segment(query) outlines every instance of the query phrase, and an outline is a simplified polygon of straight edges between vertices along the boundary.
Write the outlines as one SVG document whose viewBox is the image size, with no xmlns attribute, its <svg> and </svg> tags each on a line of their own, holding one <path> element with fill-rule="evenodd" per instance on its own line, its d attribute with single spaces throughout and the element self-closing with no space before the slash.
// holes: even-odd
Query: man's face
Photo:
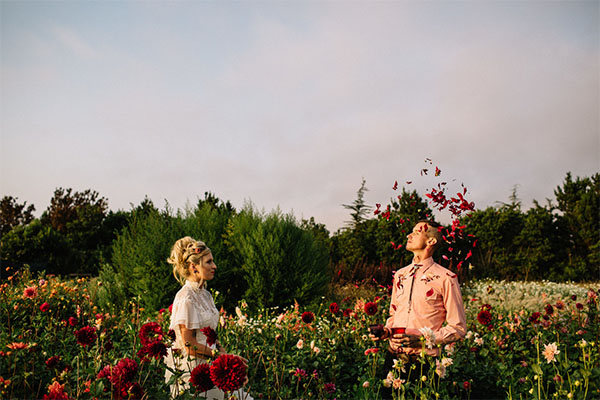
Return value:
<svg viewBox="0 0 600 400">
<path fill-rule="evenodd" d="M 407 240 L 406 249 L 410 251 L 421 250 L 425 249 L 427 246 L 427 240 L 430 238 L 427 234 L 427 229 L 433 229 L 425 223 L 421 222 L 416 225 L 413 230 L 408 236 Z"/>
</svg>

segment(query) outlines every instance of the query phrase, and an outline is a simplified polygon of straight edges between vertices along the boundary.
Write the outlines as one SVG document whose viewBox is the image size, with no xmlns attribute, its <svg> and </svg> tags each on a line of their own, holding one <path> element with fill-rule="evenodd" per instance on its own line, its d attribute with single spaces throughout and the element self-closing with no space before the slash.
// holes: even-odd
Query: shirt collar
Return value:
<svg viewBox="0 0 600 400">
<path fill-rule="evenodd" d="M 189 280 L 186 280 L 186 282 L 185 286 L 187 286 L 191 288 L 191 289 L 198 290 L 204 287 L 204 284 L 202 283 Z"/>
<path fill-rule="evenodd" d="M 411 269 L 409 273 L 409 275 L 415 274 L 414 273 L 418 270 L 419 270 L 423 273 L 429 269 L 434 263 L 433 259 L 434 258 L 430 257 L 418 263 L 414 263 L 411 265 Z"/>
</svg>

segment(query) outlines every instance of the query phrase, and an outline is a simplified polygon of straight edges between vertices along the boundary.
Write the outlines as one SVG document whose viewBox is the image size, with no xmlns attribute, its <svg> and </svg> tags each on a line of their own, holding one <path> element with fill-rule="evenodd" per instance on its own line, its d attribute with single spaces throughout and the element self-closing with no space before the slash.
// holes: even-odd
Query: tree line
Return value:
<svg viewBox="0 0 600 400">
<path fill-rule="evenodd" d="M 295 300 L 309 303 L 327 292 L 329 284 L 361 281 L 378 285 L 389 285 L 394 270 L 410 263 L 410 254 L 402 246 L 416 221 L 434 218 L 430 203 L 416 192 L 402 188 L 400 196 L 391 200 L 386 212 L 379 212 L 365 202 L 366 183 L 363 179 L 353 203 L 341 205 L 349 211 L 349 220 L 346 226 L 332 233 L 312 218 L 299 221 L 292 215 L 277 210 L 267 213 L 257 211 L 251 203 L 238 210 L 209 192 L 192 208 L 173 211 L 167 203 L 162 211 L 147 198 L 129 211 L 110 211 L 106 198 L 91 190 L 80 192 L 62 188 L 56 189 L 48 207 L 39 218 L 34 218 L 35 207 L 10 196 L 4 196 L 0 202 L 0 253 L 3 267 L 24 265 L 54 274 L 101 276 L 108 302 L 116 303 L 141 294 L 147 307 L 158 308 L 178 290 L 166 260 L 174 240 L 187 235 L 207 241 L 218 261 L 219 271 L 212 287 L 218 290 L 225 305 L 233 305 L 243 298 L 258 306 L 286 305 Z M 512 280 L 592 281 L 600 278 L 600 174 L 581 178 L 567 173 L 564 182 L 554 190 L 555 198 L 542 205 L 537 202 L 529 210 L 523 210 L 515 189 L 508 202 L 482 209 L 476 209 L 456 222 L 462 229 L 458 239 L 445 243 L 436 256 L 438 262 L 460 274 L 462 280 L 486 278 Z M 446 233 L 455 227 L 445 226 Z"/>
</svg>

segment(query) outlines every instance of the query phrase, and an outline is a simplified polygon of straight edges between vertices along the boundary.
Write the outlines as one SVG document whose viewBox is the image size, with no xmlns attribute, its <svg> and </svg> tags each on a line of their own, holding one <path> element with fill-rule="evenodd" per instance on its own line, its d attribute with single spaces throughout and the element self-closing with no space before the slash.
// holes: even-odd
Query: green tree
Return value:
<svg viewBox="0 0 600 400">
<path fill-rule="evenodd" d="M 71 189 L 57 188 L 48 208 L 42 215 L 41 220 L 43 225 L 49 226 L 63 236 L 69 245 L 69 250 L 62 268 L 57 272 L 61 274 L 78 273 L 97 274 L 102 258 L 102 249 L 108 244 L 102 241 L 102 224 L 106 216 L 108 205 L 107 200 L 94 191 L 88 190 L 81 192 L 75 192 Z"/>
<path fill-rule="evenodd" d="M 466 230 L 477 238 L 478 244 L 474 250 L 471 262 L 474 266 L 473 276 L 480 278 L 486 278 L 507 279 L 511 280 L 524 278 L 523 269 L 516 256 L 521 244 L 516 240 L 523 229 L 525 222 L 525 216 L 521 211 L 519 203 L 511 203 L 497 207 L 489 207 L 484 210 L 475 210 L 470 217 L 465 219 Z"/>
<path fill-rule="evenodd" d="M 31 205 L 27 206 L 27 202 L 20 204 L 17 201 L 18 199 L 11 196 L 4 196 L 0 201 L 0 237 L 1 237 L 8 233 L 11 229 L 17 226 L 26 225 L 34 219 L 33 213 L 35 210 L 35 206 Z"/>
<path fill-rule="evenodd" d="M 245 297 L 251 306 L 258 307 L 284 306 L 292 304 L 294 300 L 304 304 L 316 303 L 326 291 L 326 286 L 330 279 L 328 267 L 328 257 L 326 247 L 314 237 L 313 233 L 302 229 L 291 215 L 283 215 L 278 210 L 264 216 L 257 213 L 251 208 L 246 207 L 236 219 L 234 240 L 237 248 L 241 252 L 242 266 L 248 286 Z"/>
<path fill-rule="evenodd" d="M 369 190 L 366 187 L 366 180 L 362 177 L 361 185 L 357 192 L 357 197 L 352 204 L 343 204 L 343 207 L 351 211 L 350 215 L 352 220 L 346 222 L 349 228 L 354 228 L 366 219 L 366 217 L 373 208 L 365 203 L 364 196 L 365 192 Z"/>
<path fill-rule="evenodd" d="M 565 225 L 568 230 L 568 242 L 564 244 L 567 251 L 566 270 L 567 276 L 577 276 L 579 280 L 600 280 L 600 174 L 596 173 L 591 177 L 577 177 L 574 181 L 570 172 L 566 176 L 562 186 L 557 187 L 554 192 L 558 204 L 557 208 L 561 213 Z"/>
<path fill-rule="evenodd" d="M 35 219 L 27 225 L 20 225 L 13 228 L 5 235 L 3 235 L 0 241 L 0 251 L 3 260 L 17 264 L 29 264 L 32 270 L 44 270 L 48 273 L 53 273 L 64 270 L 68 268 L 67 262 L 70 249 L 67 241 L 65 237 L 47 225 L 43 225 L 39 219 Z"/>
</svg>

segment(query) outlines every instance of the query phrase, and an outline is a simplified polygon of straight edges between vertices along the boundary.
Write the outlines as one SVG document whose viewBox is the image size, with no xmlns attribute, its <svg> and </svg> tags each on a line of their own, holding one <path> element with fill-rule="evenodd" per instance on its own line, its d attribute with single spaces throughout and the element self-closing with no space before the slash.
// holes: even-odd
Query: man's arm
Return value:
<svg viewBox="0 0 600 400">
<path fill-rule="evenodd" d="M 462 339 L 466 334 L 466 317 L 459 284 L 456 276 L 444 279 L 443 287 L 444 293 L 444 307 L 446 311 L 446 324 L 439 331 L 434 332 L 437 344 L 447 344 Z"/>
</svg>

